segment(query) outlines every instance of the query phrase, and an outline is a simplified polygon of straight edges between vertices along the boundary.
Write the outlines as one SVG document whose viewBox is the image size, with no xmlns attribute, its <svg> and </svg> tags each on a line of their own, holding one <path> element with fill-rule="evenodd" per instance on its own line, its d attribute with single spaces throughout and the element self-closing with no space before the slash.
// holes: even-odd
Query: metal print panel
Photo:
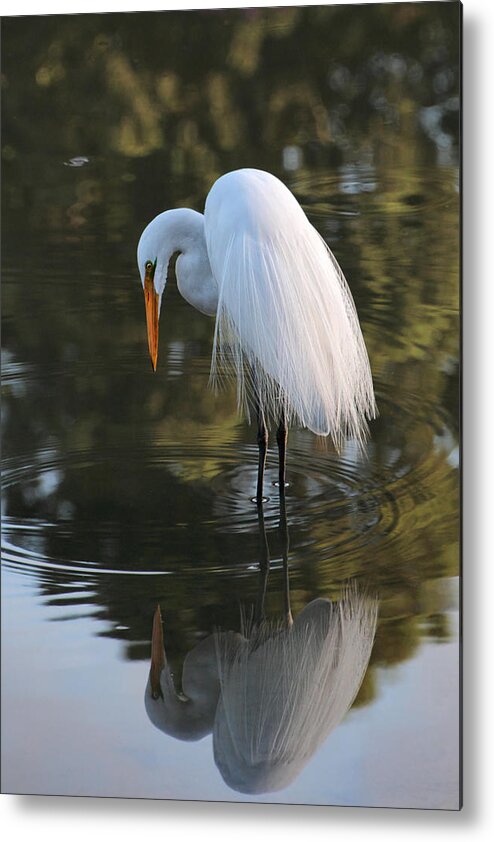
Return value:
<svg viewBox="0 0 494 842">
<path fill-rule="evenodd" d="M 459 692 L 459 123 L 461 6 L 455 2 L 409 3 L 7 18 L 2 21 L 3 528 L 2 533 L 2 784 L 4 792 L 457 810 L 461 807 Z"/>
</svg>

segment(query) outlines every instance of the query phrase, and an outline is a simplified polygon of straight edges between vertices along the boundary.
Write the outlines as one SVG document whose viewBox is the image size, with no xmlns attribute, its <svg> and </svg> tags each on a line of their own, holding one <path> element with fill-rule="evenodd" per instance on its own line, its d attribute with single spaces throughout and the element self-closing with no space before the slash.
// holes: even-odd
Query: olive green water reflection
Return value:
<svg viewBox="0 0 494 842">
<path fill-rule="evenodd" d="M 327 450 L 307 431 L 290 432 L 287 507 L 290 536 L 291 603 L 294 616 L 316 597 L 337 599 L 350 578 L 380 594 L 379 620 L 370 666 L 355 704 L 363 706 L 379 699 L 381 670 L 413 659 L 424 642 L 453 641 L 449 580 L 458 575 L 458 58 L 459 7 L 455 2 L 377 6 L 5 19 L 3 23 L 3 322 L 4 566 L 30 577 L 42 602 L 54 609 L 53 620 L 92 616 L 97 634 L 117 638 L 127 659 L 148 660 L 152 615 L 158 601 L 166 617 L 167 653 L 178 669 L 188 651 L 215 627 L 239 628 L 239 604 L 256 601 L 258 546 L 256 511 L 250 502 L 256 471 L 255 432 L 237 418 L 233 391 L 214 395 L 207 389 L 213 323 L 187 306 L 170 282 L 163 305 L 158 374 L 151 373 L 147 355 L 143 302 L 135 264 L 135 243 L 146 222 L 164 207 L 187 206 L 201 210 L 212 182 L 223 172 L 245 165 L 268 169 L 285 181 L 334 251 L 354 293 L 374 373 L 380 417 L 373 425 L 366 459 L 349 444 L 341 456 Z M 278 506 L 274 494 L 264 509 L 274 571 L 282 564 L 277 541 Z M 272 575 L 266 598 L 268 612 L 282 610 L 280 578 Z M 274 453 L 267 478 L 277 477 Z"/>
</svg>

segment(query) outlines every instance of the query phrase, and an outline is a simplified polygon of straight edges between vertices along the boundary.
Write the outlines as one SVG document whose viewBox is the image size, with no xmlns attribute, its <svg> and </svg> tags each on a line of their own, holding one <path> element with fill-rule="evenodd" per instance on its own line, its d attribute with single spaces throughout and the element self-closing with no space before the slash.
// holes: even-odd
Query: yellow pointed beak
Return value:
<svg viewBox="0 0 494 842">
<path fill-rule="evenodd" d="M 165 664 L 165 656 L 161 612 L 158 604 L 153 619 L 151 650 L 151 655 L 150 678 L 152 697 L 157 700 L 162 694 L 160 680 L 160 676 Z"/>
<path fill-rule="evenodd" d="M 144 290 L 147 330 L 148 346 L 153 369 L 155 372 L 157 367 L 158 349 L 159 313 L 159 296 L 156 292 L 154 286 L 154 277 L 155 263 L 145 270 Z"/>
</svg>

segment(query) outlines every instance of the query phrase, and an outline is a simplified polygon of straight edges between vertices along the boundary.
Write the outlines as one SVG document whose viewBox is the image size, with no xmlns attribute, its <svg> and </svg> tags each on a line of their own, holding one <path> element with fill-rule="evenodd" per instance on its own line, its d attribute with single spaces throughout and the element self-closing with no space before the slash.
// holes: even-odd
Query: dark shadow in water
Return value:
<svg viewBox="0 0 494 842">
<path fill-rule="evenodd" d="M 232 631 L 216 631 L 204 639 L 187 654 L 183 665 L 180 691 L 176 686 L 164 646 L 161 612 L 156 608 L 153 624 L 150 672 L 145 694 L 146 711 L 153 724 L 162 731 L 180 740 L 195 741 L 212 732 L 215 763 L 227 785 L 238 793 L 257 794 L 282 790 L 294 780 L 351 707 L 363 680 L 370 659 L 376 629 L 378 605 L 377 599 L 351 585 L 338 601 L 320 598 L 307 603 L 293 621 L 290 604 L 288 560 L 288 531 L 284 490 L 280 490 L 280 515 L 279 528 L 282 542 L 283 612 L 281 619 L 266 619 L 265 600 L 270 558 L 262 505 L 257 506 L 259 530 L 259 558 L 258 591 L 255 607 L 249 616 L 243 613 L 240 633 Z"/>
</svg>

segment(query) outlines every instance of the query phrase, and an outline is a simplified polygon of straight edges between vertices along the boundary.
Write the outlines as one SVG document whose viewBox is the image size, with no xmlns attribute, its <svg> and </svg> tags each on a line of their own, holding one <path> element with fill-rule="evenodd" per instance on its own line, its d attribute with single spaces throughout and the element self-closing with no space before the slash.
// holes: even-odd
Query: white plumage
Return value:
<svg viewBox="0 0 494 842">
<path fill-rule="evenodd" d="M 138 245 L 138 261 L 144 288 L 151 277 L 160 307 L 169 259 L 176 250 L 182 253 L 176 264 L 177 284 L 183 296 L 202 312 L 216 314 L 215 338 L 210 381 L 216 383 L 227 374 L 236 377 L 239 407 L 248 411 L 249 398 L 255 398 L 265 420 L 279 420 L 282 410 L 289 422 L 300 424 L 318 434 L 331 437 L 338 448 L 347 435 L 360 442 L 365 438 L 368 420 L 377 414 L 369 361 L 352 296 L 336 260 L 289 190 L 274 175 L 254 169 L 243 169 L 224 175 L 214 183 L 206 202 L 204 215 L 182 209 L 164 212 L 147 226 Z"/>
<path fill-rule="evenodd" d="M 215 761 L 223 777 L 232 788 L 247 793 L 275 791 L 285 787 L 295 778 L 332 731 L 338 726 L 350 708 L 362 683 L 372 651 L 377 621 L 378 600 L 352 586 L 340 601 L 333 603 L 326 599 L 317 599 L 306 605 L 289 628 L 266 621 L 235 637 L 217 636 L 218 666 L 220 689 L 219 702 L 214 722 L 213 741 Z"/>
<path fill-rule="evenodd" d="M 183 694 L 177 694 L 164 649 L 160 610 L 155 613 L 150 677 L 146 686 L 145 703 L 149 718 L 157 728 L 181 740 L 198 740 L 212 731 L 215 762 L 225 782 L 235 790 L 246 793 L 272 792 L 284 788 L 296 777 L 350 709 L 363 680 L 372 651 L 378 612 L 377 599 L 351 585 L 341 599 L 333 603 L 326 599 L 316 599 L 304 607 L 291 626 L 265 620 L 261 624 L 243 623 L 242 634 L 219 631 L 199 643 L 185 658 L 182 677 Z"/>
<path fill-rule="evenodd" d="M 331 435 L 337 446 L 346 434 L 360 440 L 365 430 L 365 418 L 374 417 L 375 407 L 370 365 L 352 297 L 339 266 L 324 241 L 310 223 L 293 195 L 279 180 L 267 173 L 255 170 L 242 170 L 224 175 L 214 185 L 207 199 L 205 211 L 205 236 L 212 273 L 218 284 L 218 301 L 212 371 L 213 380 L 222 370 L 233 371 L 237 378 L 240 405 L 252 387 L 246 378 L 254 371 L 255 383 L 265 415 L 278 420 L 280 405 L 285 404 L 289 421 L 294 421 L 320 435 Z"/>
</svg>

